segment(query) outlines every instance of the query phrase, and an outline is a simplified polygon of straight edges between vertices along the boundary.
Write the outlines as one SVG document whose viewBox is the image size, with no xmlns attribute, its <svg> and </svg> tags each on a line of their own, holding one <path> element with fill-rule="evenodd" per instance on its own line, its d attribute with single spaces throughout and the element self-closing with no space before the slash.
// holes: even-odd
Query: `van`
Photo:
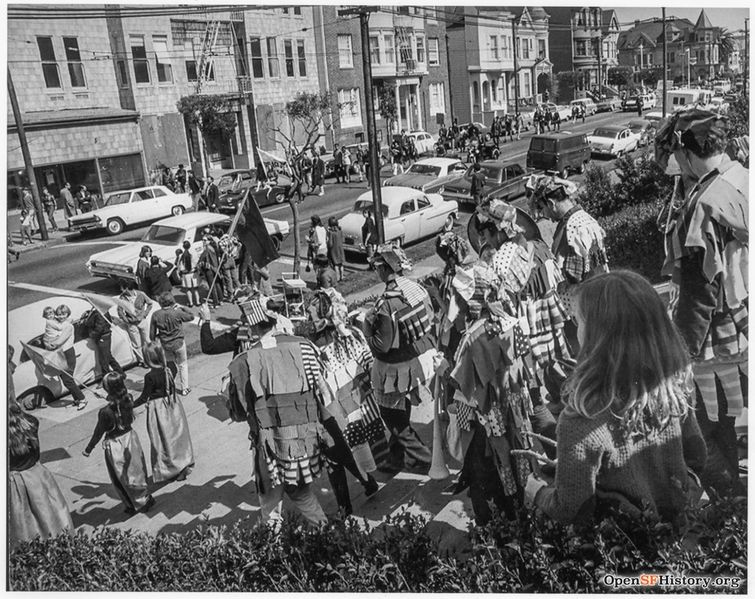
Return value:
<svg viewBox="0 0 755 599">
<path fill-rule="evenodd" d="M 672 90 L 667 92 L 667 106 L 670 111 L 674 112 L 694 106 L 699 106 L 706 108 L 711 104 L 712 94 L 710 90 L 705 90 L 698 88 L 680 88 L 682 89 Z"/>
<path fill-rule="evenodd" d="M 585 164 L 591 160 L 591 148 L 586 134 L 563 131 L 557 133 L 534 135 L 531 139 L 526 161 L 527 168 L 541 169 L 547 172 L 556 173 L 563 178 L 567 178 L 569 173 L 576 172 L 583 172 Z"/>
</svg>

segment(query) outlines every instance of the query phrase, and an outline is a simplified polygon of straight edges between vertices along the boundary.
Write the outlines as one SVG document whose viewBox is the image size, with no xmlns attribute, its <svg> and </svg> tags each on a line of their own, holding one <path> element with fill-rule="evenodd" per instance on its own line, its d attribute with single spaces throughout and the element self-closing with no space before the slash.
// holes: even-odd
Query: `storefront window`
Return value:
<svg viewBox="0 0 755 599">
<path fill-rule="evenodd" d="M 144 186 L 145 182 L 141 158 L 140 154 L 132 154 L 132 155 L 103 158 L 99 158 L 100 174 L 104 192 L 127 189 Z"/>
</svg>

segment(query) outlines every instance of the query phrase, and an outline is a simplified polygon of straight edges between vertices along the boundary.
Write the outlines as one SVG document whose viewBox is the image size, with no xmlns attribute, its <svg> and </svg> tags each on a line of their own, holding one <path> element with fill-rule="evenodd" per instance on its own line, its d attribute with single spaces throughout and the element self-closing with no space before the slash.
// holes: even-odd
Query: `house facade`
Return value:
<svg viewBox="0 0 755 599">
<path fill-rule="evenodd" d="M 547 8 L 550 17 L 549 54 L 553 63 L 553 73 L 569 72 L 573 73 L 574 84 L 567 93 L 559 89 L 560 101 L 567 101 L 574 98 L 585 97 L 588 91 L 597 89 L 600 81 L 606 79 L 602 73 L 602 65 L 599 59 L 604 41 L 604 26 L 603 9 L 599 7 L 564 7 L 560 6 Z"/>
<path fill-rule="evenodd" d="M 548 14 L 541 8 L 517 7 L 466 7 L 456 7 L 453 22 L 447 25 L 448 52 L 453 59 L 448 63 L 455 117 L 461 122 L 475 121 L 489 123 L 494 116 L 514 111 L 517 95 L 521 104 L 541 101 L 549 86 L 551 67 L 548 50 Z"/>
<path fill-rule="evenodd" d="M 722 59 L 720 48 L 721 28 L 713 26 L 703 9 L 694 25 L 690 20 L 672 17 L 667 19 L 666 28 L 666 43 L 668 78 L 683 84 L 694 84 L 714 78 L 729 67 L 728 61 Z M 645 68 L 662 70 L 663 58 L 663 22 L 658 18 L 645 21 L 635 21 L 634 27 L 619 34 L 619 65 L 633 67 L 637 73 Z"/>
<path fill-rule="evenodd" d="M 65 183 L 69 182 L 74 190 L 84 184 L 91 191 L 100 193 L 144 184 L 146 172 L 138 113 L 132 108 L 121 108 L 117 81 L 110 58 L 111 50 L 105 17 L 87 20 L 87 34 L 83 34 L 77 20 L 51 16 L 47 18 L 12 18 L 8 38 L 8 68 L 14 84 L 38 187 L 47 187 L 56 197 Z M 9 208 L 17 206 L 20 199 L 20 187 L 28 184 L 14 118 L 8 101 L 7 156 L 7 195 Z"/>
<path fill-rule="evenodd" d="M 444 23 L 433 8 L 396 7 L 393 11 L 371 13 L 369 21 L 369 47 L 372 69 L 373 87 L 372 92 L 375 108 L 378 140 L 385 147 L 389 141 L 389 136 L 400 131 L 424 130 L 431 133 L 437 133 L 441 122 L 450 123 L 449 85 Z M 329 144 L 348 144 L 366 141 L 366 114 L 364 80 L 361 56 L 361 37 L 358 19 L 352 18 L 339 18 L 337 6 L 322 6 L 315 9 L 316 49 L 320 72 L 320 88 L 323 93 L 330 92 L 336 106 Z M 395 113 L 392 119 L 382 116 L 391 112 Z"/>
</svg>

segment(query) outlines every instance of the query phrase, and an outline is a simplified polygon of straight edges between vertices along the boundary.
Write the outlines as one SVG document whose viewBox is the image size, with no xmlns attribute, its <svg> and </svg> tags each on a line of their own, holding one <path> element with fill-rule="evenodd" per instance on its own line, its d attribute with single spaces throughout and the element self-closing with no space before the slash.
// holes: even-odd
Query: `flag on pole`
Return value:
<svg viewBox="0 0 755 599">
<path fill-rule="evenodd" d="M 236 235 L 249 253 L 254 263 L 259 267 L 263 267 L 279 257 L 279 254 L 269 233 L 258 206 L 253 196 L 247 191 L 246 197 L 241 202 L 234 221 L 238 225 L 231 229 L 236 231 Z"/>
<path fill-rule="evenodd" d="M 43 375 L 49 377 L 56 377 L 62 374 L 74 375 L 67 370 L 68 365 L 64 357 L 60 351 L 50 351 L 35 347 L 21 341 L 21 344 L 29 358 Z"/>
</svg>

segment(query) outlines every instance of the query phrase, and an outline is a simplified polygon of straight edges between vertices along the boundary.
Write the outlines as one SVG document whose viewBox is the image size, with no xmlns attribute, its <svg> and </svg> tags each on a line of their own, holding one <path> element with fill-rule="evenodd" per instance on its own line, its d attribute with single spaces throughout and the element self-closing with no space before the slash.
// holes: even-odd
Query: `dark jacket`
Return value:
<svg viewBox="0 0 755 599">
<path fill-rule="evenodd" d="M 151 266 L 145 271 L 143 279 L 146 294 L 155 299 L 163 293 L 172 291 L 172 286 L 167 273 L 173 268 L 171 265 L 163 266 Z"/>
<path fill-rule="evenodd" d="M 150 338 L 153 340 L 160 340 L 163 346 L 169 345 L 180 345 L 184 340 L 183 323 L 192 321 L 194 317 L 191 312 L 183 307 L 176 304 L 172 307 L 159 309 L 152 317 L 150 332 Z"/>
<path fill-rule="evenodd" d="M 217 185 L 213 181 L 213 183 L 209 185 L 207 193 L 207 201 L 210 206 L 217 203 L 219 196 L 219 189 Z"/>
<path fill-rule="evenodd" d="M 100 340 L 103 337 L 111 333 L 111 326 L 109 322 L 98 309 L 94 308 L 88 312 L 85 321 L 85 326 L 89 337 L 96 340 Z"/>
</svg>

